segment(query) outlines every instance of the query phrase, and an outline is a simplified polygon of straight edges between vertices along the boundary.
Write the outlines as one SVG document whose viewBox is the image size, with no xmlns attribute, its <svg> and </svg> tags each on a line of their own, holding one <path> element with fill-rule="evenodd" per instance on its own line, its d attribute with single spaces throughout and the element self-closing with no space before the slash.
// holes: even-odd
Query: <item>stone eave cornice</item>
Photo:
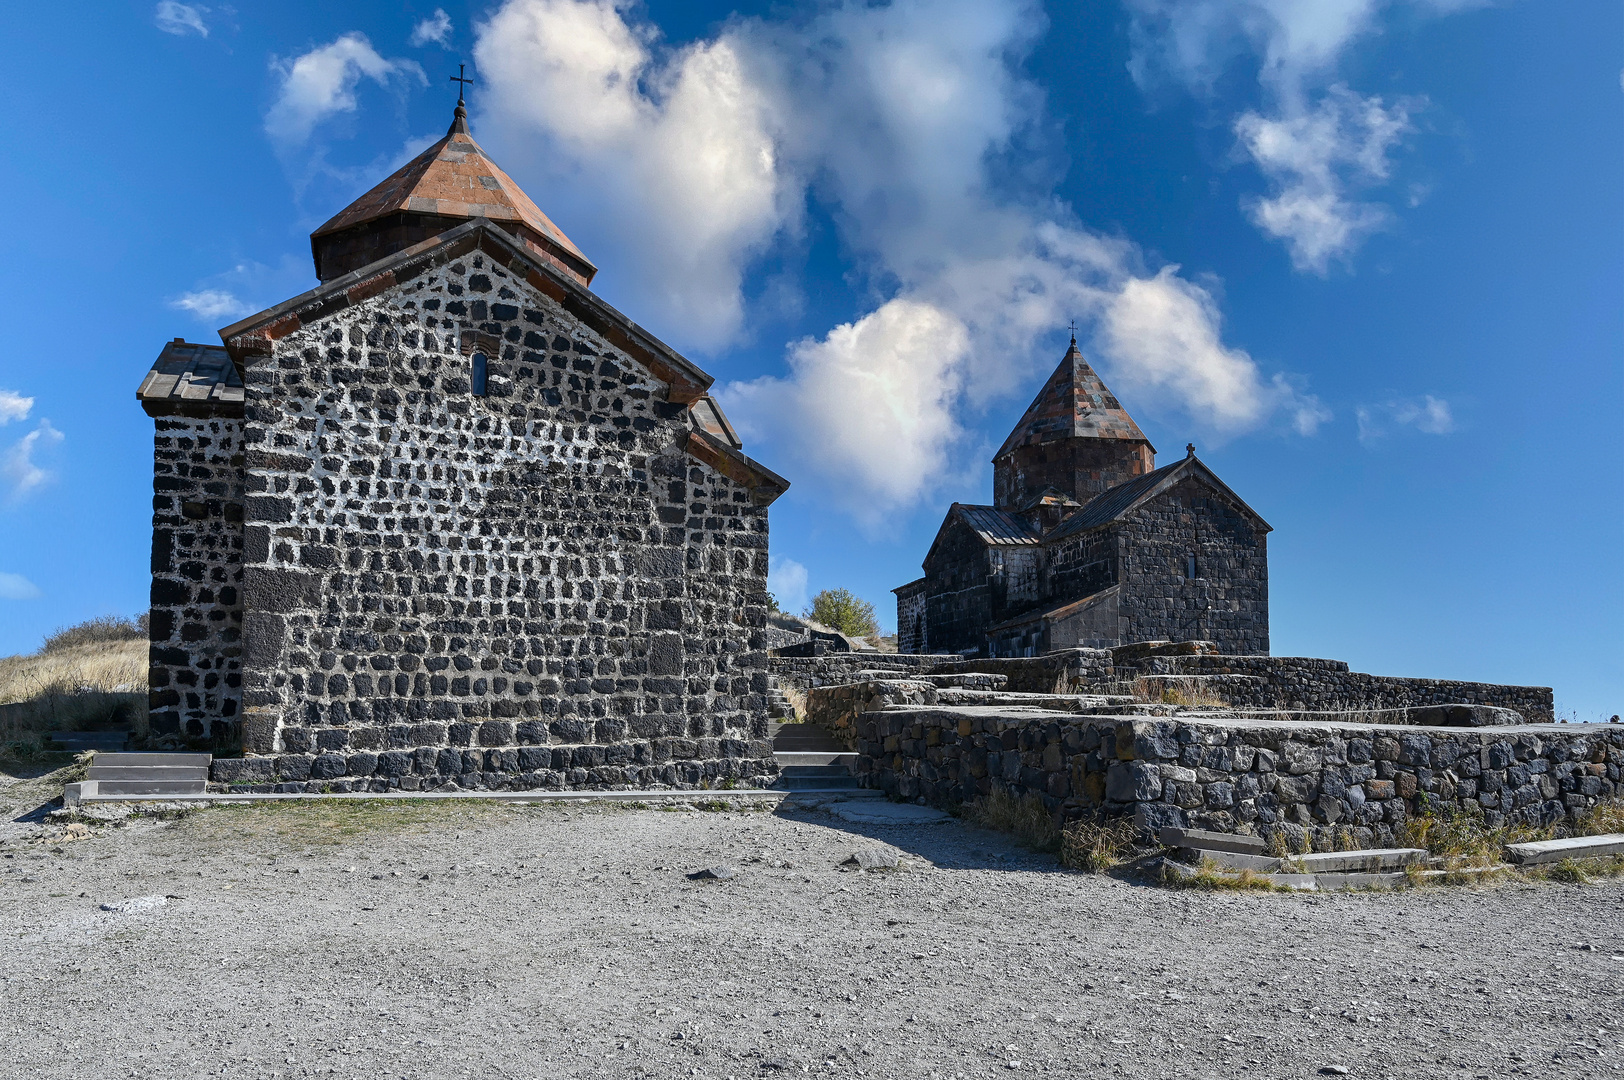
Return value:
<svg viewBox="0 0 1624 1080">
<path fill-rule="evenodd" d="M 1230 499 L 1266 533 L 1274 531 L 1268 523 L 1198 458 L 1191 454 L 1173 465 L 1157 471 L 1164 473 L 1157 481 L 1111 514 L 1109 518 L 1085 527 L 1067 528 L 1067 523 L 1074 517 L 1088 514 L 1092 503 L 1086 504 L 1065 519 L 1042 540 L 1046 543 L 1110 527 L 1116 524 L 1135 509 L 1163 493 L 1189 475 L 1198 474 L 1208 483 Z M 1116 488 L 1095 497 L 1099 499 L 1108 498 Z"/>
<path fill-rule="evenodd" d="M 791 483 L 713 435 L 701 430 L 688 430 L 680 446 L 684 452 L 733 481 L 750 488 L 756 506 L 768 506 L 788 489 Z"/>
<path fill-rule="evenodd" d="M 547 263 L 489 220 L 476 219 L 326 283 L 298 296 L 220 330 L 220 336 L 240 375 L 258 357 L 269 356 L 274 342 L 335 313 L 412 280 L 425 273 L 478 250 L 549 298 L 646 368 L 668 387 L 667 400 L 688 405 L 705 395 L 714 378 L 575 281 Z"/>
</svg>

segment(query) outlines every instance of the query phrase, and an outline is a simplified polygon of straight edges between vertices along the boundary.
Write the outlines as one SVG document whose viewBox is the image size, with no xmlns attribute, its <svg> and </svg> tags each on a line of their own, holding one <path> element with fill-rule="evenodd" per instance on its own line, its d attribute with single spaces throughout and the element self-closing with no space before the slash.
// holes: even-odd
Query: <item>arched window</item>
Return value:
<svg viewBox="0 0 1624 1080">
<path fill-rule="evenodd" d="M 487 359 L 483 352 L 475 351 L 472 356 L 471 385 L 472 393 L 477 396 L 485 396 L 487 385 Z"/>
</svg>

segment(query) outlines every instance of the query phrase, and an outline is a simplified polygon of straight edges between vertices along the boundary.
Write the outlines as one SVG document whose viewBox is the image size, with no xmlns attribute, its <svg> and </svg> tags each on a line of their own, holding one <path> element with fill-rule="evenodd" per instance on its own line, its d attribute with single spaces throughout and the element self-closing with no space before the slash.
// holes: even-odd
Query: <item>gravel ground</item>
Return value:
<svg viewBox="0 0 1624 1080">
<path fill-rule="evenodd" d="M 43 784 L 11 785 L 0 797 L 13 806 L 0 830 L 0 1075 L 7 1077 L 765 1077 L 807 1073 L 878 1077 L 1090 1076 L 1129 1077 L 1298 1077 L 1345 1071 L 1353 1077 L 1619 1076 L 1624 1073 L 1624 882 L 1513 885 L 1328 896 L 1179 892 L 1066 871 L 996 835 L 952 823 L 903 827 L 849 825 L 819 811 L 743 812 L 446 804 L 216 808 L 169 820 L 140 819 L 77 839 L 26 810 L 43 802 Z M 878 845 L 904 856 L 898 871 L 858 873 L 837 868 L 855 849 Z M 685 874 L 724 861 L 739 868 L 732 880 L 695 882 Z"/>
</svg>

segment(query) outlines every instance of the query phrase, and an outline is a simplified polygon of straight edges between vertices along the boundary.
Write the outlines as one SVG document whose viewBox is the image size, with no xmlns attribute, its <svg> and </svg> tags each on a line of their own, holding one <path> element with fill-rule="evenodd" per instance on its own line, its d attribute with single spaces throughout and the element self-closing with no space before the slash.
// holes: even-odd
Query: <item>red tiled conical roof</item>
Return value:
<svg viewBox="0 0 1624 1080">
<path fill-rule="evenodd" d="M 454 121 L 445 136 L 316 230 L 310 239 L 323 281 L 361 265 L 349 251 L 358 245 L 345 242 L 375 226 L 379 232 L 377 250 L 363 244 L 360 248 L 369 262 L 421 238 L 427 222 L 430 235 L 475 218 L 486 218 L 520 237 L 587 286 L 597 269 L 470 136 L 464 107 L 459 101 Z M 416 227 L 402 233 L 398 224 L 403 216 L 413 221 Z M 384 239 L 383 223 L 392 221 L 395 231 Z M 342 253 L 336 259 L 326 254 L 332 249 Z"/>
</svg>

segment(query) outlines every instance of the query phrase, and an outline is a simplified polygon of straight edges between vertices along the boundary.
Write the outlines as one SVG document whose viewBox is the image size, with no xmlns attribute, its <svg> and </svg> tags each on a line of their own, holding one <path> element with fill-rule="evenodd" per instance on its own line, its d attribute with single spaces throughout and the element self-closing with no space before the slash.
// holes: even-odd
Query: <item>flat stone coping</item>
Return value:
<svg viewBox="0 0 1624 1080">
<path fill-rule="evenodd" d="M 805 797 L 871 800 L 885 797 L 877 791 L 839 789 L 777 790 L 772 789 L 621 791 L 557 791 L 515 792 L 509 791 L 296 793 L 230 793 L 122 795 L 100 795 L 84 791 L 80 784 L 67 784 L 64 790 L 64 806 L 117 803 L 151 803 L 212 805 L 312 801 L 429 801 L 464 800 L 515 803 L 588 803 L 592 802 L 643 803 L 680 803 L 724 801 L 750 805 L 773 806 L 787 800 L 798 801 Z"/>
<path fill-rule="evenodd" d="M 1215 717 L 1186 713 L 1167 716 L 1138 716 L 1063 712 L 1027 706 L 971 706 L 898 704 L 876 711 L 881 714 L 941 714 L 979 718 L 1006 716 L 1023 720 L 1049 720 L 1070 724 L 1092 720 L 1110 724 L 1167 722 L 1243 730 L 1301 731 L 1315 729 L 1351 732 L 1368 732 L 1376 730 L 1398 734 L 1437 733 L 1453 736 L 1483 736 L 1498 735 L 1513 740 L 1525 734 L 1579 735 L 1617 731 L 1619 726 L 1608 723 L 1529 724 L 1475 727 L 1427 726 L 1409 724 L 1388 724 L 1341 721 L 1294 721 L 1229 717 Z"/>
<path fill-rule="evenodd" d="M 1616 833 L 1558 839 L 1545 841 L 1509 844 L 1505 848 L 1508 858 L 1520 865 L 1534 865 L 1559 861 L 1569 858 L 1592 858 L 1620 854 L 1624 854 L 1624 834 Z"/>
</svg>

